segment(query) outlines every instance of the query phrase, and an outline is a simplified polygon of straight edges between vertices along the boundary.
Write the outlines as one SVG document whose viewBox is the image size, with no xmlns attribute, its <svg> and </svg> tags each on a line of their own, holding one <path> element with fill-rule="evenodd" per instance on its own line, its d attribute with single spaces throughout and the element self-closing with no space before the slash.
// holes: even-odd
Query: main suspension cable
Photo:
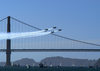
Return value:
<svg viewBox="0 0 100 71">
<path fill-rule="evenodd" d="M 55 34 L 50 33 L 52 34 L 52 35 L 66 39 L 78 42 L 91 45 L 100 46 L 99 44 L 97 44 L 86 42 L 73 39 L 62 36 Z M 41 29 L 28 24 L 16 19 L 12 17 L 11 18 L 17 21 L 30 27 L 34 28 L 38 30 L 43 30 Z"/>
</svg>

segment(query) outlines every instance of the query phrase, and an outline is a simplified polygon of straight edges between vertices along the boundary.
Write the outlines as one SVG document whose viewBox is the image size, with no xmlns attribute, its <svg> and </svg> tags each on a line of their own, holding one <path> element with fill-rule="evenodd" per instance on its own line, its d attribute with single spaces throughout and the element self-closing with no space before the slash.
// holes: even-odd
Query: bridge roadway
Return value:
<svg viewBox="0 0 100 71">
<path fill-rule="evenodd" d="M 100 49 L 11 49 L 11 52 L 100 52 Z M 0 52 L 6 52 L 6 49 L 0 49 Z"/>
</svg>

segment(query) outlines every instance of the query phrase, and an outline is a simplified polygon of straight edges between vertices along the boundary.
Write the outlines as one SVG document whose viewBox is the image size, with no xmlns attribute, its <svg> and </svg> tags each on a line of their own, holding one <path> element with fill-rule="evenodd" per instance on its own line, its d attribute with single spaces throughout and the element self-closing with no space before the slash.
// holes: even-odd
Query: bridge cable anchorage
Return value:
<svg viewBox="0 0 100 71">
<path fill-rule="evenodd" d="M 6 19 L 8 17 L 5 18 L 1 20 L 0 21 L 0 22 Z"/>
<path fill-rule="evenodd" d="M 100 46 L 99 44 L 97 44 L 86 42 L 82 41 L 69 38 L 55 34 L 51 33 L 52 35 L 66 39 L 78 42 L 91 45 L 98 46 Z M 34 28 L 38 30 L 43 30 L 41 29 L 28 24 L 16 19 L 12 17 L 11 18 L 17 21 L 30 27 Z"/>
</svg>

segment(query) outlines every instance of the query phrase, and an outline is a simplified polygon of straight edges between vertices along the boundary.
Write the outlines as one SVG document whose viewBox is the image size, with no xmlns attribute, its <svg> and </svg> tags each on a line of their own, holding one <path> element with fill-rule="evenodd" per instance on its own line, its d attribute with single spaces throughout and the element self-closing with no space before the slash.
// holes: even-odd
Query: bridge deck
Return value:
<svg viewBox="0 0 100 71">
<path fill-rule="evenodd" d="M 100 49 L 11 49 L 12 52 L 100 52 Z M 0 52 L 6 52 L 6 49 L 0 49 Z"/>
</svg>

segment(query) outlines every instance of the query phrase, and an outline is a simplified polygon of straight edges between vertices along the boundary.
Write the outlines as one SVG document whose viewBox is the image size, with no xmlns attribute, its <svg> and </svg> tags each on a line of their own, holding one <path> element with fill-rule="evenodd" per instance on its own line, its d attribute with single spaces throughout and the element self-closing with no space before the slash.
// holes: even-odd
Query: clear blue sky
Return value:
<svg viewBox="0 0 100 71">
<path fill-rule="evenodd" d="M 48 28 L 53 26 L 57 26 L 58 28 L 62 28 L 63 30 L 62 32 L 56 33 L 58 34 L 67 37 L 75 39 L 80 40 L 86 41 L 93 42 L 100 44 L 100 31 L 99 33 L 100 27 L 100 0 L 15 0 L 10 0 L 8 1 L 0 0 L 0 19 L 4 18 L 8 16 L 11 16 L 15 18 L 25 22 L 31 25 L 38 27 L 42 29 Z M 33 52 L 29 52 L 31 53 L 25 52 L 27 53 L 12 53 L 11 56 L 11 60 L 14 61 L 23 58 L 31 58 L 36 60 L 34 61 L 39 61 L 44 58 L 46 57 L 55 56 L 59 56 L 73 58 L 94 59 L 98 59 L 100 56 L 100 52 L 86 52 L 88 53 L 82 52 L 61 52 L 47 53 L 41 52 L 43 53 Z M 2 58 L 0 57 L 0 61 L 6 61 L 5 57 L 6 59 L 5 53 L 1 52 L 0 51 L 0 55 Z M 41 55 L 42 53 L 42 57 Z"/>
</svg>

